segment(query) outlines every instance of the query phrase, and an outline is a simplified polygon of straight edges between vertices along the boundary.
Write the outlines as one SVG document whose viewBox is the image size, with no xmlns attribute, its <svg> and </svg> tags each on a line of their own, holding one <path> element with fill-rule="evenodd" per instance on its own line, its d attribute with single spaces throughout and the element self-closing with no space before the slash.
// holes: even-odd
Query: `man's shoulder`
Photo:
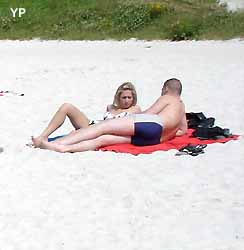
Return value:
<svg viewBox="0 0 244 250">
<path fill-rule="evenodd" d="M 160 98 L 159 99 L 167 101 L 179 101 L 180 99 L 180 98 L 176 96 L 169 95 L 165 94 L 167 95 L 160 96 Z"/>
<path fill-rule="evenodd" d="M 161 102 L 168 105 L 184 106 L 183 107 L 185 106 L 183 101 L 179 98 L 181 97 L 169 95 L 164 95 L 163 97 L 162 95 Z"/>
</svg>

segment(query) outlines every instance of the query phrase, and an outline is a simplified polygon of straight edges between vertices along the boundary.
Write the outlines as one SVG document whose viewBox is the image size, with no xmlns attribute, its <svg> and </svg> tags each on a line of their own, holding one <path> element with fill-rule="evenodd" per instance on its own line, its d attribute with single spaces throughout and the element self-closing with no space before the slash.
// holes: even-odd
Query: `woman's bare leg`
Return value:
<svg viewBox="0 0 244 250">
<path fill-rule="evenodd" d="M 41 135 L 36 138 L 34 138 L 34 146 L 38 146 L 42 140 L 46 140 L 47 141 L 48 136 L 51 134 L 63 124 L 67 116 L 74 127 L 76 129 L 89 127 L 89 119 L 85 116 L 86 115 L 77 108 L 71 104 L 67 103 L 64 103 L 58 110 L 51 120 L 47 127 L 44 130 L 41 134 Z"/>
<path fill-rule="evenodd" d="M 124 118 L 119 118 L 115 119 L 107 120 L 94 125 L 88 127 L 84 129 L 80 129 L 71 134 L 59 139 L 57 143 L 65 145 L 69 145 L 78 143 L 84 141 L 95 139 L 102 135 L 111 135 L 128 136 L 132 136 L 134 133 L 134 120 L 130 117 L 122 117 Z"/>
<path fill-rule="evenodd" d="M 80 142 L 80 143 L 69 145 L 64 145 L 54 142 L 52 142 L 42 141 L 40 146 L 41 148 L 59 152 L 63 153 L 68 152 L 81 152 L 86 151 L 95 150 L 102 146 L 106 146 L 115 144 L 124 143 L 130 143 L 131 141 L 131 137 L 129 136 L 106 135 L 105 135 L 103 135 L 95 139 Z"/>
</svg>

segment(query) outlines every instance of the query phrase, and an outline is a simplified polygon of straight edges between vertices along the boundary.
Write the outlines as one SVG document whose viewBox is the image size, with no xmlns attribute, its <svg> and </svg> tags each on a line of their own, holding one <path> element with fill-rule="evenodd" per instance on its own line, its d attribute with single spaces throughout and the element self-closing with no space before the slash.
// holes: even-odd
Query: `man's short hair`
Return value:
<svg viewBox="0 0 244 250">
<path fill-rule="evenodd" d="M 165 80 L 164 87 L 168 87 L 169 90 L 175 92 L 179 95 L 181 95 L 182 89 L 182 85 L 180 81 L 181 80 L 179 80 L 175 78 L 170 78 L 172 79 L 168 79 L 166 82 Z"/>
</svg>

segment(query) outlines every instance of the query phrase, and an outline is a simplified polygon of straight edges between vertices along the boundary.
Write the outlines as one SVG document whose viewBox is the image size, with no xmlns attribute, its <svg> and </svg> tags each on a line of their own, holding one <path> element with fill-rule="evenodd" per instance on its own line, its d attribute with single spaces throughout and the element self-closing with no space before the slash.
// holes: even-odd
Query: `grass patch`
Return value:
<svg viewBox="0 0 244 250">
<path fill-rule="evenodd" d="M 227 39 L 244 36 L 244 11 L 228 12 L 225 5 L 220 5 L 214 0 L 133 0 L 129 1 L 113 0 L 37 0 L 33 1 L 29 0 L 8 0 L 0 4 L 0 39 L 30 39 L 34 38 L 47 39 L 86 40 L 117 39 L 117 40 L 135 38 L 148 40 L 159 39 L 179 40 L 206 39 Z M 21 8 L 26 8 L 26 13 L 21 17 L 13 17 L 10 8 Z"/>
</svg>

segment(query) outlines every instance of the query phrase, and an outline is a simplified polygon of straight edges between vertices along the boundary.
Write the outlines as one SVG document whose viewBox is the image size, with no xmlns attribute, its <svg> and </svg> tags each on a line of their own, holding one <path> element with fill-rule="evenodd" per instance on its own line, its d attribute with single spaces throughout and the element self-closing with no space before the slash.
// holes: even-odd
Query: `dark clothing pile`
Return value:
<svg viewBox="0 0 244 250">
<path fill-rule="evenodd" d="M 202 140 L 211 139 L 217 139 L 229 137 L 232 135 L 229 129 L 227 128 L 222 128 L 218 126 L 214 126 L 215 120 L 215 118 L 211 117 L 207 118 L 202 112 L 195 113 L 191 112 L 190 113 L 186 113 L 186 117 L 188 125 L 188 128 L 196 129 L 195 130 L 192 135 Z"/>
<path fill-rule="evenodd" d="M 215 140 L 232 136 L 229 129 L 225 128 L 222 128 L 218 126 L 214 126 L 215 120 L 215 118 L 211 117 L 207 118 L 202 112 L 195 113 L 191 112 L 190 113 L 186 113 L 186 117 L 188 125 L 188 128 L 194 129 L 194 133 L 193 131 L 192 136 L 202 140 L 206 140 L 213 139 Z M 208 146 L 205 144 L 188 144 L 187 146 L 180 148 L 176 155 L 183 155 L 188 154 L 186 155 L 196 156 L 204 153 L 204 149 Z"/>
</svg>

